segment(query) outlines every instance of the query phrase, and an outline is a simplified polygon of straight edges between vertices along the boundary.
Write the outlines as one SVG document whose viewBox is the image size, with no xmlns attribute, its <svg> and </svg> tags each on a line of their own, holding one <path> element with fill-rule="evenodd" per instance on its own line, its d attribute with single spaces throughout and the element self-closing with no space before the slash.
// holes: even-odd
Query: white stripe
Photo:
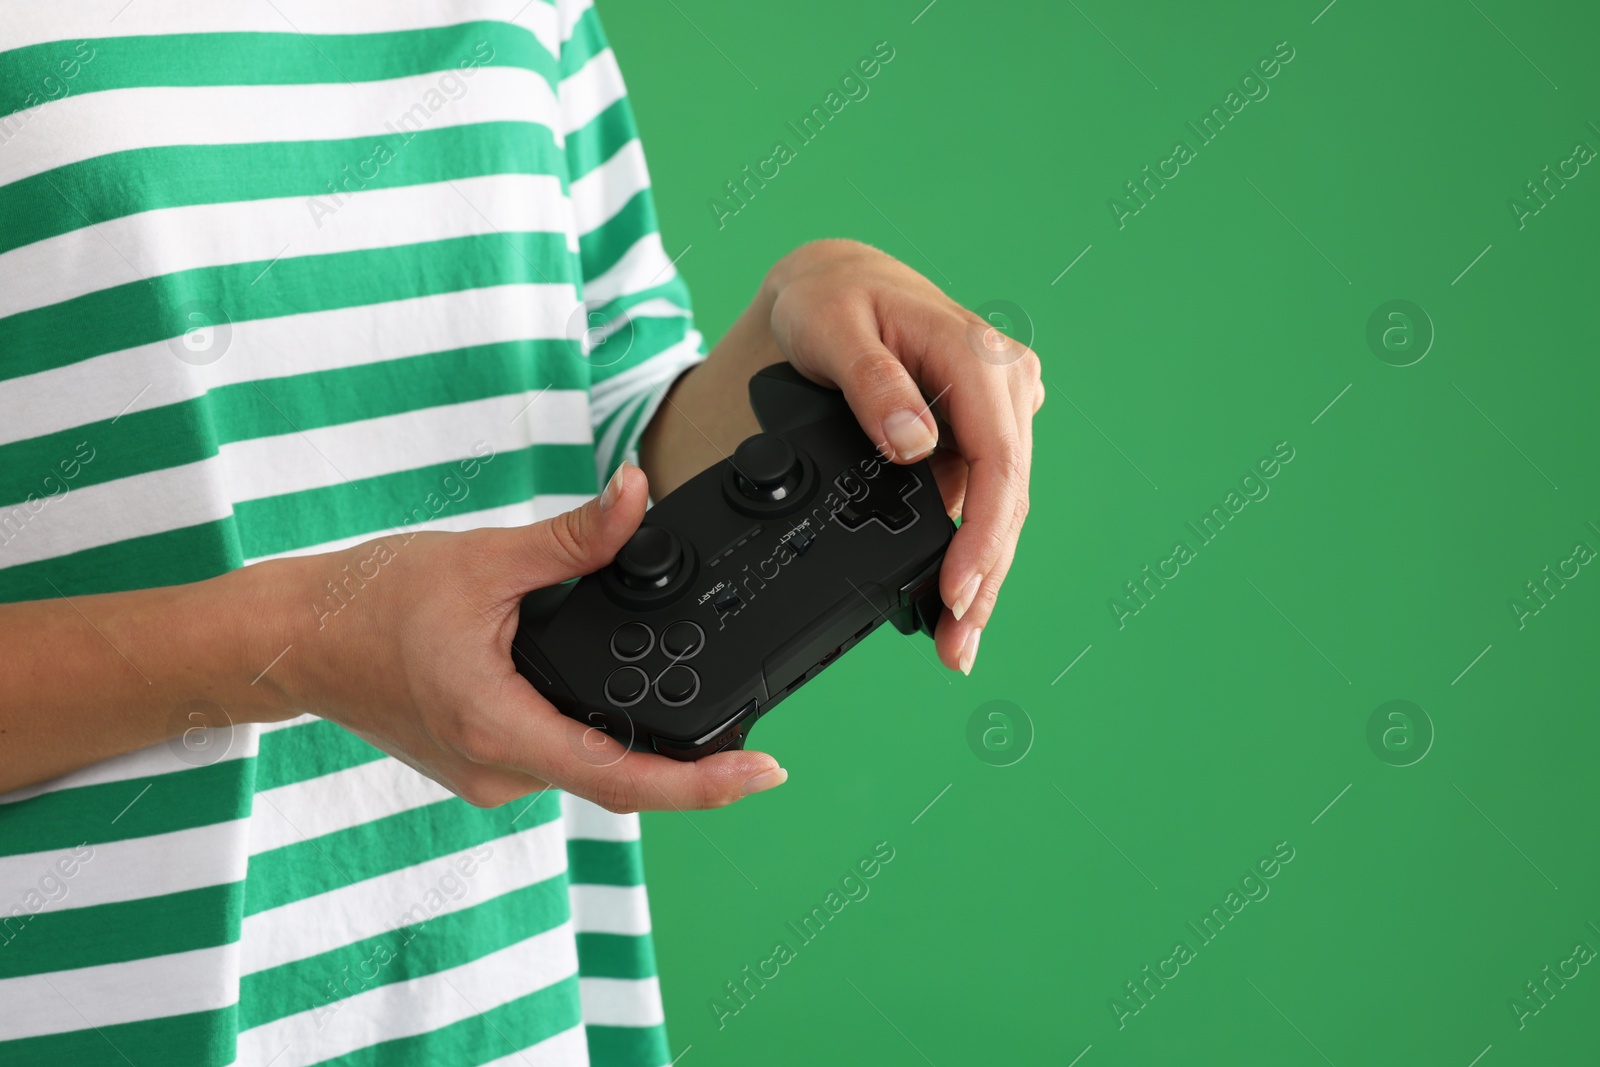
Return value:
<svg viewBox="0 0 1600 1067">
<path fill-rule="evenodd" d="M 562 134 L 566 135 L 583 128 L 607 108 L 626 95 L 625 86 L 613 52 L 609 47 L 589 59 L 582 67 L 560 83 L 559 93 L 562 116 Z"/>
<path fill-rule="evenodd" d="M 592 418 L 597 425 L 606 421 L 623 405 L 637 401 L 663 382 L 676 376 L 682 368 L 704 359 L 700 350 L 701 338 L 697 331 L 690 330 L 685 337 L 665 350 L 617 375 L 594 383 L 591 392 Z"/>
<path fill-rule="evenodd" d="M 41 913 L 135 900 L 244 880 L 247 863 L 241 833 L 245 820 L 235 820 L 161 834 L 85 846 L 93 853 L 85 860 L 77 860 L 71 877 L 55 873 L 65 892 L 58 901 L 47 905 Z M 21 900 L 57 862 L 73 852 L 69 849 L 0 858 L 0 914 L 10 914 L 10 905 Z M 140 802 L 158 803 L 147 796 Z"/>
<path fill-rule="evenodd" d="M 238 943 L 223 946 L 130 961 L 0 980 L 0 1002 L 7 1010 L 0 1014 L 0 1041 L 81 1030 L 87 1026 L 100 1027 L 222 1008 L 237 1002 Z"/>
<path fill-rule="evenodd" d="M 311 713 L 305 713 L 293 718 L 269 723 L 259 724 L 257 728 L 259 733 L 264 734 L 281 730 L 308 725 L 321 721 L 320 717 Z"/>
<path fill-rule="evenodd" d="M 572 285 L 514 284 L 232 323 L 230 345 L 216 362 L 195 368 L 178 360 L 168 341 L 159 341 L 2 382 L 8 405 L 7 419 L 0 421 L 0 445 L 199 397 L 209 388 L 371 364 L 460 348 L 522 340 L 565 339 L 579 301 Z M 62 396 L 73 396 L 73 404 L 59 403 Z"/>
<path fill-rule="evenodd" d="M 596 447 L 597 480 L 612 466 L 624 460 L 638 464 L 638 442 L 664 402 L 672 380 L 689 368 L 706 359 L 699 333 L 691 331 L 687 338 L 641 366 L 651 368 L 653 384 L 633 394 L 627 405 L 630 410 L 618 412 L 618 416 L 610 422 Z M 624 448 L 622 438 L 624 431 L 632 433 Z"/>
<path fill-rule="evenodd" d="M 529 525 L 573 509 L 592 499 L 594 494 L 539 494 L 529 501 L 498 507 L 449 515 L 405 526 L 404 530 L 457 532 L 486 528 L 508 528 Z M 271 559 L 297 557 L 343 550 L 376 538 L 389 531 L 386 527 L 330 542 L 290 550 L 245 561 L 249 565 Z"/>
<path fill-rule="evenodd" d="M 504 20 L 517 9 L 501 0 L 455 0 L 445 5 L 436 0 L 386 0 L 381 4 L 331 4 L 323 0 L 275 0 L 270 4 L 220 5 L 211 0 L 142 0 L 130 5 L 124 0 L 39 0 L 7 6 L 5 35 L 9 49 L 40 43 L 107 37 L 234 32 L 328 34 L 378 33 L 420 29 L 477 21 Z M 517 24 L 533 31 L 553 57 L 559 48 L 560 26 L 554 6 L 533 2 L 517 18 Z"/>
<path fill-rule="evenodd" d="M 580 991 L 584 1021 L 586 1025 L 640 1027 L 662 1025 L 664 1018 L 658 979 L 653 977 L 641 979 L 580 978 Z"/>
<path fill-rule="evenodd" d="M 687 309 L 665 297 L 650 297 L 626 308 L 626 315 L 631 319 L 654 319 L 691 318 Z"/>
<path fill-rule="evenodd" d="M 178 758 L 166 742 L 99 762 L 50 780 L 0 795 L 0 805 L 17 802 L 48 793 L 54 793 L 76 788 L 137 779 L 143 780 L 159 775 L 192 769 L 193 765 Z M 257 751 L 259 727 L 253 723 L 235 723 L 230 744 L 213 762 L 221 762 L 240 759 L 255 755 Z"/>
<path fill-rule="evenodd" d="M 224 473 L 217 457 L 205 460 L 75 489 L 54 498 L 31 519 L 18 535 L 0 546 L 0 568 L 11 567 L 131 539 L 223 519 L 232 514 L 224 484 Z"/>
<path fill-rule="evenodd" d="M 546 443 L 589 443 L 592 439 L 587 394 L 579 390 L 531 391 L 325 427 L 232 443 L 221 448 L 218 457 L 70 490 L 48 501 L 10 540 L 0 544 L 0 567 L 16 566 L 129 539 L 223 519 L 233 513 L 229 501 L 244 501 L 335 485 L 354 480 L 471 458 L 474 434 L 500 453 Z M 537 396 L 534 410 L 518 419 L 517 415 Z M 414 505 L 427 508 L 426 496 Z"/>
<path fill-rule="evenodd" d="M 454 968 L 365 990 L 339 1002 L 336 1011 L 310 1009 L 240 1033 L 237 1040 L 239 1062 L 277 1067 L 299 1067 L 334 1059 L 383 1041 L 429 1032 L 478 1015 L 547 987 L 574 974 L 578 965 L 571 926 L 563 925 Z"/>
<path fill-rule="evenodd" d="M 544 1040 L 534 1045 L 481 1065 L 481 1067 L 590 1067 L 587 1044 L 587 1032 L 579 1025 Z"/>
<path fill-rule="evenodd" d="M 640 821 L 637 813 L 616 814 L 582 798 L 562 791 L 561 796 L 562 815 L 568 839 L 586 839 L 617 842 L 640 840 Z"/>
<path fill-rule="evenodd" d="M 646 395 L 636 394 L 628 399 L 627 403 L 615 413 L 615 417 L 607 426 L 600 439 L 596 443 L 594 460 L 598 479 L 609 469 L 630 458 L 623 446 L 623 432 L 630 426 L 634 426 L 641 435 L 644 427 L 642 422 L 634 420 L 634 415 L 650 400 Z"/>
<path fill-rule="evenodd" d="M 653 231 L 642 236 L 605 272 L 586 281 L 584 287 L 584 299 L 587 306 L 597 307 L 621 296 L 668 283 L 677 275 L 670 258 L 665 252 L 659 232 Z"/>
<path fill-rule="evenodd" d="M 570 40 L 577 24 L 585 13 L 593 6 L 590 0 L 555 0 L 560 39 L 564 43 Z"/>
<path fill-rule="evenodd" d="M 635 195 L 650 188 L 650 180 L 641 143 L 636 137 L 603 164 L 571 183 L 570 191 L 573 214 L 579 231 L 586 234 L 610 221 Z"/>
<path fill-rule="evenodd" d="M 419 185 L 363 190 L 345 196 L 289 197 L 158 209 L 113 219 L 92 228 L 86 226 L 0 254 L 0 274 L 10 281 L 0 292 L 0 317 L 64 301 L 109 287 L 173 273 L 243 263 L 262 264 L 260 278 L 271 284 L 271 271 L 296 258 L 384 248 L 496 233 L 570 233 L 569 210 L 556 175 L 502 174 Z"/>
<path fill-rule="evenodd" d="M 592 441 L 587 394 L 580 390 L 529 391 L 436 407 L 226 444 L 219 449 L 229 492 L 237 502 L 272 497 L 433 465 L 473 459 L 473 444 L 484 442 L 499 454 L 537 444 L 586 444 Z M 537 417 L 517 419 L 517 414 L 537 397 Z M 432 488 L 443 499 L 444 487 Z M 426 501 L 418 499 L 413 506 L 423 507 Z"/>
<path fill-rule="evenodd" d="M 465 72 L 432 73 L 371 82 L 347 83 L 330 67 L 328 82 L 313 84 L 126 88 L 70 95 L 37 108 L 0 154 L 0 185 L 112 152 L 161 146 L 327 140 L 377 136 L 393 130 L 403 137 L 420 130 L 494 121 L 538 123 L 554 130 L 557 143 L 562 143 L 558 102 L 547 81 L 531 71 L 517 67 L 483 66 L 454 81 L 461 86 L 454 99 L 446 95 L 440 81 Z"/>
<path fill-rule="evenodd" d="M 468 908 L 494 897 L 559 875 L 566 869 L 567 859 L 561 824 L 556 820 L 504 837 L 474 847 L 351 884 L 245 917 L 241 927 L 242 973 L 253 973 L 326 952 L 413 923 Z M 328 856 L 326 861 L 338 868 L 338 856 Z"/>
<path fill-rule="evenodd" d="M 284 846 L 291 845 L 449 799 L 455 794 L 396 759 L 384 758 L 257 793 L 250 821 L 249 851 L 252 856 Z"/>
<path fill-rule="evenodd" d="M 647 896 L 643 886 L 618 886 L 583 884 L 572 884 L 569 890 L 574 926 L 579 932 L 642 935 L 652 932 Z"/>
</svg>

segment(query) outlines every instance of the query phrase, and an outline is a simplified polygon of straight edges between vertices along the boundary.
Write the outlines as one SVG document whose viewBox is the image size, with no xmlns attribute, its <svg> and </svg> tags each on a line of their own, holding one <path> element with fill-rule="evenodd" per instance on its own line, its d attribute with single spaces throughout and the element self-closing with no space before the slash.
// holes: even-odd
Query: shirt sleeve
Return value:
<svg viewBox="0 0 1600 1067">
<path fill-rule="evenodd" d="M 689 293 L 660 237 L 647 167 L 622 76 L 590 0 L 558 0 L 561 32 L 559 93 L 572 205 L 582 266 L 582 316 L 583 350 L 589 366 L 597 484 L 603 484 L 624 460 L 636 463 L 639 439 L 675 378 L 706 356 L 703 337 L 694 327 Z"/>
</svg>

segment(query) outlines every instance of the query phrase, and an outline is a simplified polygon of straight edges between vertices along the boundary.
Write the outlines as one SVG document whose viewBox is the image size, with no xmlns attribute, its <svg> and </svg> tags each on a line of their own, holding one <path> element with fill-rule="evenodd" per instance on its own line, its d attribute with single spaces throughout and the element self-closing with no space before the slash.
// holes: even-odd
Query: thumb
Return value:
<svg viewBox="0 0 1600 1067">
<path fill-rule="evenodd" d="M 515 561 L 519 579 L 529 583 L 529 588 L 540 588 L 593 572 L 607 565 L 638 528 L 644 515 L 648 494 L 648 482 L 643 470 L 625 462 L 617 469 L 600 495 L 576 508 L 530 526 L 503 531 L 512 547 L 507 557 Z"/>
</svg>

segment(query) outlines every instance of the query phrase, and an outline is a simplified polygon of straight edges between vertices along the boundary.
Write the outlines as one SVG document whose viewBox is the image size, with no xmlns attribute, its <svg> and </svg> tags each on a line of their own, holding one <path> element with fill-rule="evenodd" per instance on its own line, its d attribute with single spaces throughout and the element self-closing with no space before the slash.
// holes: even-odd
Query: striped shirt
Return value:
<svg viewBox="0 0 1600 1067">
<path fill-rule="evenodd" d="M 385 4 L 319 0 L 0 0 L 0 602 L 183 584 L 273 557 L 332 551 L 405 526 L 447 530 L 527 524 L 583 502 L 631 454 L 669 382 L 704 355 L 685 288 L 659 238 L 643 154 L 615 60 L 588 0 L 389 0 Z M 33 1064 L 667 1064 L 666 1048 L 636 821 L 556 792 L 482 811 L 334 725 L 310 716 L 261 727 L 200 716 L 211 728 L 0 797 L 0 1063 Z"/>
</svg>

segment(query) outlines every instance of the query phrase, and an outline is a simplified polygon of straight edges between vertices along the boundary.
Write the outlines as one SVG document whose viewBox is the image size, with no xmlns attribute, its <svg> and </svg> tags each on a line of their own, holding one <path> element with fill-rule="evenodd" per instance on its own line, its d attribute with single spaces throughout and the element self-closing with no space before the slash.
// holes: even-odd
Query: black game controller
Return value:
<svg viewBox="0 0 1600 1067">
<path fill-rule="evenodd" d="M 751 405 L 764 431 L 741 442 L 732 457 L 705 470 L 656 504 L 610 566 L 573 582 L 534 591 L 523 600 L 512 654 L 518 671 L 560 711 L 637 749 L 688 761 L 742 745 L 753 723 L 887 620 L 905 634 L 932 633 L 940 613 L 939 570 L 954 529 L 926 461 L 902 466 L 883 461 L 839 392 L 811 383 L 786 363 L 764 368 L 749 382 Z"/>
</svg>

